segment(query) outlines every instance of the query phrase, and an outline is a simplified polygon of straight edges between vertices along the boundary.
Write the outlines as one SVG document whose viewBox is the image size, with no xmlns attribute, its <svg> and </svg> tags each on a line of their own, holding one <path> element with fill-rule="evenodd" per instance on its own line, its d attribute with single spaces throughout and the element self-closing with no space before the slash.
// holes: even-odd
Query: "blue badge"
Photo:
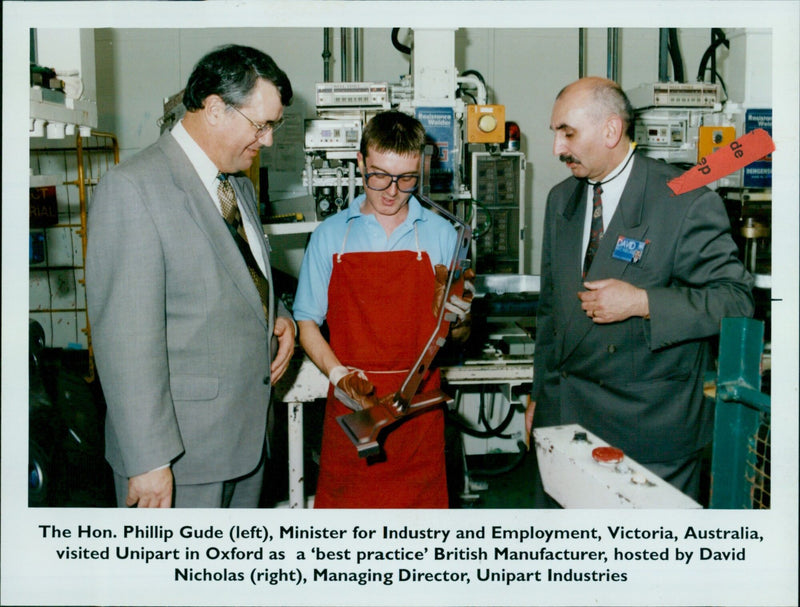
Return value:
<svg viewBox="0 0 800 607">
<path fill-rule="evenodd" d="M 645 248 L 649 241 L 640 241 L 620 235 L 617 240 L 612 257 L 630 263 L 636 263 L 640 260 Z"/>
</svg>

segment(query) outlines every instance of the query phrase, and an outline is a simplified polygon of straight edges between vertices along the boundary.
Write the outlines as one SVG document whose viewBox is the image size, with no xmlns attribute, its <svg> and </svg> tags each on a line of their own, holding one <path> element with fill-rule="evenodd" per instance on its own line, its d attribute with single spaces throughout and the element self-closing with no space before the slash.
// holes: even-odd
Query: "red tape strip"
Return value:
<svg viewBox="0 0 800 607">
<path fill-rule="evenodd" d="M 666 183 L 676 196 L 704 186 L 748 165 L 763 158 L 775 150 L 775 145 L 769 134 L 763 129 L 756 129 L 707 156 L 697 165 Z"/>
</svg>

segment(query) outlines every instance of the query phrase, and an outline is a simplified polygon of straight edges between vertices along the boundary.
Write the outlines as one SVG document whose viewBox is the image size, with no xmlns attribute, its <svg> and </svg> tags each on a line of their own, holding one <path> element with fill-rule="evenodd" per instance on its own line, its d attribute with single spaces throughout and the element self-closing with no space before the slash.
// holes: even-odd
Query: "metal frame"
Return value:
<svg viewBox="0 0 800 607">
<path fill-rule="evenodd" d="M 712 459 L 710 508 L 737 508 L 752 509 L 757 504 L 763 504 L 763 490 L 769 487 L 768 463 L 770 446 L 763 435 L 765 425 L 769 436 L 771 397 L 761 391 L 761 358 L 763 350 L 764 322 L 746 318 L 724 318 L 721 326 L 719 364 L 715 398 L 716 406 Z"/>
</svg>

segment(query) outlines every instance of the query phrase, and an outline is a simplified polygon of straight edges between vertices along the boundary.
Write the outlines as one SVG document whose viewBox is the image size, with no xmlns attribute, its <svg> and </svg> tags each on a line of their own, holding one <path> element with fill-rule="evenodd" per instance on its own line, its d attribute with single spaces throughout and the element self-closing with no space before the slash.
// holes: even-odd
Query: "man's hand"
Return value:
<svg viewBox="0 0 800 607">
<path fill-rule="evenodd" d="M 128 507 L 136 506 L 140 508 L 170 508 L 172 504 L 173 490 L 173 477 L 170 466 L 128 478 L 128 495 L 125 502 Z"/>
<path fill-rule="evenodd" d="M 374 386 L 365 376 L 362 371 L 351 371 L 343 366 L 338 366 L 331 370 L 329 377 L 330 381 L 338 388 L 354 400 L 359 403 L 362 409 L 367 409 L 379 404 Z"/>
<path fill-rule="evenodd" d="M 274 385 L 282 376 L 287 369 L 294 352 L 295 346 L 295 330 L 293 322 L 289 318 L 280 316 L 275 319 L 274 335 L 278 338 L 279 346 L 271 365 L 270 370 L 271 383 Z"/>
<path fill-rule="evenodd" d="M 649 318 L 649 303 L 646 291 L 630 284 L 616 279 L 604 279 L 584 283 L 587 291 L 578 293 L 582 308 L 588 316 L 597 324 L 604 324 L 622 321 L 632 317 Z"/>
</svg>

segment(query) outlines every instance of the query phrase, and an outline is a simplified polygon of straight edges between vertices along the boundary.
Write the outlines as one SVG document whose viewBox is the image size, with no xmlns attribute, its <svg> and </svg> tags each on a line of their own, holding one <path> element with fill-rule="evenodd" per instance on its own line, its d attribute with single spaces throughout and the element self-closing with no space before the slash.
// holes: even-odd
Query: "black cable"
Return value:
<svg viewBox="0 0 800 607">
<path fill-rule="evenodd" d="M 712 28 L 712 43 L 705 51 L 701 60 L 697 76 L 697 82 L 704 82 L 705 73 L 707 70 L 707 63 L 714 58 L 717 49 L 720 45 L 724 45 L 726 48 L 730 48 L 730 42 L 726 37 L 722 29 L 718 28 Z M 716 73 L 715 66 L 712 70 L 712 83 Z"/>
<path fill-rule="evenodd" d="M 477 71 L 472 69 L 470 69 L 463 72 L 462 76 L 474 75 L 475 76 L 480 80 L 484 87 L 486 87 L 486 83 L 485 79 L 480 72 Z"/>
<path fill-rule="evenodd" d="M 720 82 L 724 95 L 724 99 L 721 100 L 722 104 L 728 101 L 728 94 L 727 87 L 725 82 L 719 73 L 720 72 L 715 72 L 716 76 L 716 77 Z"/>
<path fill-rule="evenodd" d="M 402 53 L 410 55 L 412 49 L 408 46 L 401 43 L 398 36 L 400 28 L 393 28 L 391 34 L 391 38 L 392 44 L 395 48 Z"/>
<path fill-rule="evenodd" d="M 486 438 L 503 437 L 502 433 L 512 421 L 515 411 L 514 407 L 510 404 L 508 413 L 502 422 L 495 428 L 491 428 L 485 431 L 477 430 L 469 426 L 453 413 L 447 417 L 465 433 L 476 438 Z M 457 404 L 460 400 L 461 394 L 459 393 Z M 503 438 L 508 438 L 508 435 Z"/>
<path fill-rule="evenodd" d="M 685 82 L 684 68 L 678 40 L 677 32 L 677 28 L 669 28 L 668 33 L 668 49 L 673 65 L 673 73 L 675 81 L 681 83 Z"/>
<path fill-rule="evenodd" d="M 477 100 L 475 96 L 459 88 L 457 92 L 460 97 L 468 96 L 468 97 L 472 99 L 472 104 L 477 104 Z"/>
</svg>

